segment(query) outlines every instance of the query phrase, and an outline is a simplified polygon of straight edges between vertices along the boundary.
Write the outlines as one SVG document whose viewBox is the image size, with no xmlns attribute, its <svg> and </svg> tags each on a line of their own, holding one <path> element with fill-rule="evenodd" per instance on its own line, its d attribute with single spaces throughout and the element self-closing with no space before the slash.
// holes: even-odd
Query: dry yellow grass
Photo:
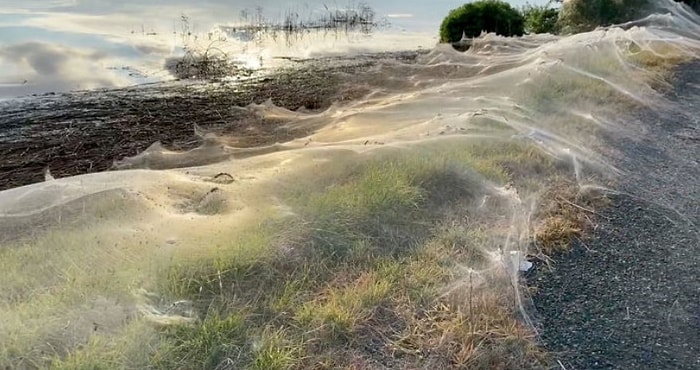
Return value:
<svg viewBox="0 0 700 370">
<path fill-rule="evenodd" d="M 585 238 L 595 226 L 597 217 L 597 210 L 604 207 L 609 203 L 603 192 L 592 189 L 582 192 L 576 184 L 560 179 L 549 188 L 542 198 L 543 202 L 535 217 L 534 236 L 535 244 L 539 251 L 549 256 L 568 250 L 573 240 Z"/>
</svg>

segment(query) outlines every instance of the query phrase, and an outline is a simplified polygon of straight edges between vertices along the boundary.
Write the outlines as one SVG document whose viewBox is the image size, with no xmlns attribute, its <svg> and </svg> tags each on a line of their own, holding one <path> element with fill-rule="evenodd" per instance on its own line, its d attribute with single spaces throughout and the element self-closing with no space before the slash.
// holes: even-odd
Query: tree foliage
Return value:
<svg viewBox="0 0 700 370">
<path fill-rule="evenodd" d="M 644 15 L 650 4 L 649 0 L 569 0 L 563 2 L 558 22 L 558 25 L 563 33 L 571 33 L 584 32 L 592 30 L 599 26 L 607 26 L 618 23 L 621 23 L 633 20 Z"/>
<path fill-rule="evenodd" d="M 506 2 L 499 0 L 479 0 L 452 10 L 443 21 L 440 27 L 440 34 L 441 42 L 455 42 L 460 40 L 464 34 L 468 37 L 478 37 L 482 31 L 492 32 L 505 36 L 519 36 L 525 33 L 562 33 L 566 34 L 590 31 L 599 26 L 607 26 L 634 20 L 642 17 L 653 11 L 654 2 L 650 0 L 551 0 L 549 4 L 543 6 L 527 5 L 520 10 L 515 9 Z M 686 4 L 696 11 L 700 11 L 700 0 L 675 0 Z M 561 6 L 551 6 L 552 3 L 561 3 Z"/>
<path fill-rule="evenodd" d="M 608 26 L 614 24 L 621 23 L 637 19 L 646 15 L 653 11 L 653 2 L 649 0 L 565 0 L 562 5 L 557 25 L 563 33 L 570 33 L 583 32 L 592 30 L 598 26 Z M 682 2 L 688 5 L 697 11 L 700 9 L 700 0 L 681 0 L 676 2 Z"/>
<path fill-rule="evenodd" d="M 559 10 L 548 5 L 540 6 L 527 4 L 522 10 L 525 23 L 524 25 L 526 33 L 549 33 L 553 34 L 556 33 L 559 14 Z"/>
<path fill-rule="evenodd" d="M 441 42 L 455 42 L 460 40 L 464 34 L 468 37 L 475 37 L 480 35 L 482 31 L 491 32 L 505 36 L 521 36 L 524 32 L 524 19 L 521 13 L 506 2 L 498 0 L 480 0 L 475 2 L 466 4 L 449 12 L 447 16 L 443 21 L 440 28 L 440 34 Z"/>
</svg>

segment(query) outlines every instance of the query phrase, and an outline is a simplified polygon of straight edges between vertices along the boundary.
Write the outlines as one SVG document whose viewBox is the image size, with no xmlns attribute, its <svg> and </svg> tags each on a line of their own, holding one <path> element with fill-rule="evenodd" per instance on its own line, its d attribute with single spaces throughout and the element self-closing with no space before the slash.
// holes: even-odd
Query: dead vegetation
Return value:
<svg viewBox="0 0 700 370">
<path fill-rule="evenodd" d="M 350 2 L 346 6 L 331 8 L 324 4 L 325 11 L 319 13 L 310 11 L 305 13 L 298 10 L 288 9 L 281 19 L 273 19 L 266 16 L 262 7 L 258 7 L 254 10 L 244 9 L 240 14 L 239 24 L 235 26 L 221 26 L 220 28 L 226 35 L 242 40 L 257 42 L 266 37 L 274 39 L 281 37 L 288 41 L 298 37 L 303 37 L 305 33 L 316 31 L 343 33 L 351 32 L 370 33 L 378 28 L 386 25 L 388 21 L 378 19 L 375 10 L 367 4 L 362 2 Z"/>
<path fill-rule="evenodd" d="M 226 78 L 243 78 L 252 76 L 254 71 L 241 64 L 234 61 L 231 56 L 220 48 L 216 47 L 214 41 L 205 48 L 201 49 L 190 47 L 185 47 L 185 53 L 182 57 L 167 59 L 165 65 L 165 69 L 175 77 L 182 80 L 186 80 L 190 79 L 195 80 L 220 81 Z"/>
<path fill-rule="evenodd" d="M 576 240 L 583 242 L 596 225 L 596 220 L 599 216 L 598 210 L 608 205 L 608 200 L 602 191 L 595 189 L 580 189 L 577 184 L 560 179 L 554 181 L 542 197 L 543 203 L 539 208 L 535 218 L 534 235 L 534 240 L 537 250 L 547 256 L 551 256 L 568 250 L 572 242 Z"/>
<path fill-rule="evenodd" d="M 316 112 L 325 109 L 335 102 L 343 103 L 363 96 L 369 92 L 368 87 L 348 85 L 338 77 L 339 72 L 355 73 L 388 59 L 396 58 L 409 63 L 416 59 L 417 51 L 368 57 L 315 62 L 300 62 L 295 68 L 285 69 L 272 74 L 235 83 L 210 84 L 206 83 L 181 83 L 152 85 L 116 90 L 80 92 L 57 95 L 49 94 L 0 105 L 0 126 L 3 130 L 0 142 L 0 190 L 43 181 L 47 167 L 56 178 L 102 171 L 111 169 L 114 161 L 138 154 L 158 140 L 169 150 L 187 150 L 198 146 L 201 139 L 194 133 L 194 124 L 207 131 L 228 136 L 236 146 L 248 147 L 272 144 L 308 135 L 309 131 L 286 128 L 283 121 L 261 118 L 245 107 L 252 103 L 260 104 L 270 99 L 273 104 L 291 110 L 304 109 Z"/>
</svg>

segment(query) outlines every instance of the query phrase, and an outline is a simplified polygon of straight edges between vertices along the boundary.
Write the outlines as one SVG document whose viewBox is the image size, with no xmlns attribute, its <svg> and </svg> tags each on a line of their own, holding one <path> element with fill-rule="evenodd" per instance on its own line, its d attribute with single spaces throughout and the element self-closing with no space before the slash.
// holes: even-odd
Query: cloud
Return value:
<svg viewBox="0 0 700 370">
<path fill-rule="evenodd" d="M 32 68 L 34 72 L 40 75 L 52 75 L 60 73 L 64 73 L 74 69 L 73 62 L 83 64 L 87 62 L 91 64 L 106 58 L 102 53 L 83 51 L 73 48 L 62 47 L 57 45 L 39 42 L 27 42 L 25 43 L 7 46 L 0 49 L 0 55 L 4 60 L 18 64 L 24 64 Z"/>
<path fill-rule="evenodd" d="M 105 68 L 112 62 L 103 53 L 39 42 L 27 42 L 19 44 L 0 46 L 0 65 L 7 67 L 6 71 L 12 71 L 11 75 L 0 75 L 0 82 L 6 83 L 0 87 L 0 96 L 15 96 L 52 91 L 65 91 L 105 87 L 117 87 L 129 85 L 131 80 Z"/>
<path fill-rule="evenodd" d="M 79 4 L 77 0 L 24 0 L 15 4 L 17 8 L 13 8 L 13 6 L 11 3 L 9 6 L 5 7 L 5 11 L 18 11 L 22 12 L 27 11 L 42 9 L 42 10 L 75 6 Z"/>
<path fill-rule="evenodd" d="M 129 45 L 139 52 L 140 54 L 145 56 L 150 55 L 166 57 L 170 55 L 174 52 L 174 46 L 161 42 L 158 40 L 141 40 L 135 39 L 130 42 L 126 42 L 129 40 L 118 39 L 110 40 L 116 43 L 123 43 Z"/>
<path fill-rule="evenodd" d="M 103 35 L 128 33 L 129 27 L 137 23 L 132 16 L 124 14 L 96 15 L 92 15 L 68 13 L 61 13 L 35 12 L 31 18 L 24 19 L 19 22 L 20 26 L 32 27 L 59 32 L 63 32 L 76 34 Z"/>
<path fill-rule="evenodd" d="M 95 15 L 60 13 L 41 13 L 22 20 L 18 23 L 19 27 L 35 28 L 61 35 L 69 35 L 74 38 L 89 38 L 98 40 L 99 46 L 92 42 L 92 47 L 105 48 L 112 48 L 122 46 L 128 46 L 144 55 L 159 55 L 168 56 L 173 50 L 173 20 L 177 17 L 160 17 L 156 16 L 148 17 L 145 13 L 143 18 L 136 18 L 130 14 L 117 13 L 106 15 Z M 145 30 L 150 34 L 142 34 L 141 29 Z M 48 40 L 56 42 L 55 38 Z"/>
<path fill-rule="evenodd" d="M 59 67 L 65 64 L 70 55 L 54 46 L 43 44 L 35 42 L 21 44 L 8 46 L 0 50 L 0 55 L 4 60 L 18 64 L 25 64 L 31 67 L 37 74 L 55 74 L 59 71 Z"/>
</svg>

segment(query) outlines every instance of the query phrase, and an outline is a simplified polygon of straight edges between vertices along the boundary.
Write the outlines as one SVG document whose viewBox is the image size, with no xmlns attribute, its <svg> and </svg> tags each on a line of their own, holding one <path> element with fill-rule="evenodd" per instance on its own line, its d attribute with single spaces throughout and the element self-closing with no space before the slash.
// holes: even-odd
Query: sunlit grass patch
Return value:
<svg viewBox="0 0 700 370">
<path fill-rule="evenodd" d="M 632 42 L 628 42 L 622 47 L 626 57 L 633 63 L 639 67 L 652 73 L 661 73 L 662 77 L 667 75 L 668 70 L 692 59 L 688 50 L 684 50 L 681 45 L 675 45 L 670 42 L 648 42 L 642 48 L 638 43 Z"/>
<path fill-rule="evenodd" d="M 232 281 L 245 281 L 248 276 L 255 276 L 259 273 L 264 273 L 267 269 L 266 261 L 273 257 L 275 252 L 272 244 L 273 236 L 261 228 L 254 228 L 237 236 L 225 246 L 221 246 L 208 250 L 208 254 L 191 256 L 180 256 L 172 263 L 161 268 L 157 289 L 168 297 L 183 297 L 195 301 L 201 299 L 208 299 L 213 296 L 219 295 L 226 289 L 230 289 Z"/>
<path fill-rule="evenodd" d="M 288 369 L 296 367 L 304 360 L 305 356 L 303 343 L 293 337 L 287 329 L 278 329 L 267 327 L 262 332 L 259 342 L 254 345 L 254 358 L 250 368 L 257 370 L 277 370 Z"/>
<path fill-rule="evenodd" d="M 530 366 L 542 357 L 534 348 L 526 327 L 517 321 L 513 287 L 497 263 L 499 251 L 511 231 L 508 224 L 517 202 L 502 190 L 517 185 L 525 194 L 537 189 L 544 179 L 570 168 L 523 139 L 455 137 L 405 148 L 387 148 L 367 154 L 349 154 L 346 161 L 328 162 L 314 170 L 315 177 L 287 182 L 275 194 L 275 205 L 263 205 L 262 218 L 212 239 L 212 245 L 169 247 L 141 260 L 134 256 L 139 247 L 122 244 L 104 247 L 84 260 L 93 265 L 74 269 L 72 262 L 91 240 L 81 240 L 72 248 L 55 251 L 63 275 L 39 275 L 40 281 L 14 283 L 20 293 L 25 285 L 57 285 L 42 304 L 36 297 L 28 303 L 38 316 L 37 304 L 64 312 L 85 302 L 84 296 L 68 302 L 66 293 L 104 291 L 121 297 L 131 312 L 122 324 L 76 337 L 61 349 L 38 359 L 34 367 L 81 368 L 147 367 L 165 369 L 217 368 L 272 369 L 392 367 L 463 367 L 488 369 L 494 366 Z M 4 252 L 13 259 L 28 260 L 38 251 L 30 248 Z M 52 325 L 24 342 L 28 346 L 57 331 Z M 9 309 L 14 322 L 22 321 L 13 308 Z M 28 353 L 24 347 L 9 351 Z M 107 255 L 114 266 L 103 263 Z"/>
<path fill-rule="evenodd" d="M 123 363 L 123 359 L 119 353 L 113 349 L 111 350 L 104 349 L 111 344 L 102 338 L 94 337 L 79 351 L 73 353 L 62 359 L 58 359 L 52 362 L 51 368 L 57 370 L 89 369 L 100 370 L 105 370 L 117 368 Z"/>
<path fill-rule="evenodd" d="M 545 114 L 556 113 L 569 105 L 588 107 L 610 107 L 618 106 L 629 109 L 645 103 L 643 99 L 652 91 L 668 87 L 674 69 L 680 65 L 691 60 L 695 52 L 680 43 L 665 41 L 647 41 L 642 44 L 631 39 L 617 40 L 612 46 L 604 43 L 599 45 L 593 44 L 588 48 L 577 52 L 575 60 L 560 60 L 561 64 L 553 64 L 529 83 L 524 85 L 522 100 L 525 105 Z"/>
<path fill-rule="evenodd" d="M 93 369 L 142 368 L 148 367 L 151 361 L 150 349 L 158 344 L 158 336 L 151 324 L 144 320 L 134 320 L 128 322 L 122 328 L 109 332 L 98 331 L 88 340 L 67 354 L 46 353 L 43 359 L 46 363 L 38 362 L 29 368 L 48 368 L 58 370 Z"/>
<path fill-rule="evenodd" d="M 426 189 L 420 186 L 418 178 L 412 178 L 412 174 L 402 171 L 393 164 L 389 163 L 383 166 L 370 166 L 359 179 L 335 186 L 320 194 L 302 194 L 297 206 L 302 220 L 306 220 L 310 234 L 310 243 L 315 253 L 326 255 L 345 255 L 351 252 L 354 247 L 362 247 L 366 241 L 374 245 L 383 244 L 380 253 L 392 253 L 388 247 L 400 247 L 401 244 L 410 243 L 411 234 L 404 229 L 412 227 L 421 227 L 415 223 L 421 219 L 420 213 L 425 212 L 420 208 L 426 197 Z"/>
<path fill-rule="evenodd" d="M 392 151 L 362 162 L 339 181 L 321 179 L 309 186 L 293 187 L 284 193 L 291 212 L 260 225 L 211 256 L 178 261 L 164 271 L 161 293 L 170 300 L 184 299 L 194 301 L 198 320 L 177 325 L 177 331 L 166 327 L 162 333 L 162 346 L 155 349 L 154 359 L 169 359 L 169 367 L 186 368 L 195 358 L 188 348 L 197 348 L 199 362 L 239 368 L 349 368 L 385 364 L 400 366 L 440 366 L 485 368 L 522 364 L 526 367 L 541 359 L 525 329 L 516 319 L 512 288 L 506 281 L 503 291 L 473 290 L 469 300 L 455 299 L 457 291 L 469 291 L 469 283 L 454 284 L 464 278 L 465 268 L 496 285 L 499 279 L 491 275 L 494 240 L 483 221 L 467 219 L 480 199 L 489 192 L 488 180 L 470 166 L 476 162 L 505 175 L 498 182 L 522 176 L 508 168 L 522 160 L 541 159 L 544 173 L 556 170 L 550 157 L 537 155 L 528 145 L 502 143 L 498 145 L 471 144 L 423 156 L 420 148 L 415 155 L 400 151 L 401 157 Z M 232 337 L 216 333 L 230 316 L 239 320 Z M 465 218 L 458 222 L 453 218 L 457 208 Z"/>
<path fill-rule="evenodd" d="M 137 315 L 131 304 L 132 298 L 130 287 L 142 283 L 141 276 L 137 271 L 145 266 L 132 259 L 134 250 L 121 243 L 101 244 L 101 240 L 92 231 L 45 232 L 35 238 L 20 241 L 0 247 L 0 263 L 2 279 L 0 312 L 4 320 L 0 327 L 0 334 L 4 339 L 0 344 L 0 365 L 14 367 L 18 362 L 29 368 L 45 368 L 48 360 L 66 356 L 78 345 L 87 345 L 90 338 L 117 331 Z M 111 343 L 111 339 L 102 338 L 105 343 Z M 96 245 L 100 248 L 89 248 Z M 119 235 L 117 231 L 112 236 Z"/>
<path fill-rule="evenodd" d="M 385 276 L 378 276 L 373 272 L 362 274 L 344 286 L 336 287 L 332 286 L 322 291 L 317 299 L 307 302 L 297 311 L 295 319 L 302 325 L 306 326 L 311 331 L 318 331 L 322 338 L 330 341 L 346 339 L 355 331 L 360 324 L 371 317 L 373 309 L 380 304 L 382 300 L 387 299 L 392 287 L 391 281 L 387 280 Z"/>
</svg>

